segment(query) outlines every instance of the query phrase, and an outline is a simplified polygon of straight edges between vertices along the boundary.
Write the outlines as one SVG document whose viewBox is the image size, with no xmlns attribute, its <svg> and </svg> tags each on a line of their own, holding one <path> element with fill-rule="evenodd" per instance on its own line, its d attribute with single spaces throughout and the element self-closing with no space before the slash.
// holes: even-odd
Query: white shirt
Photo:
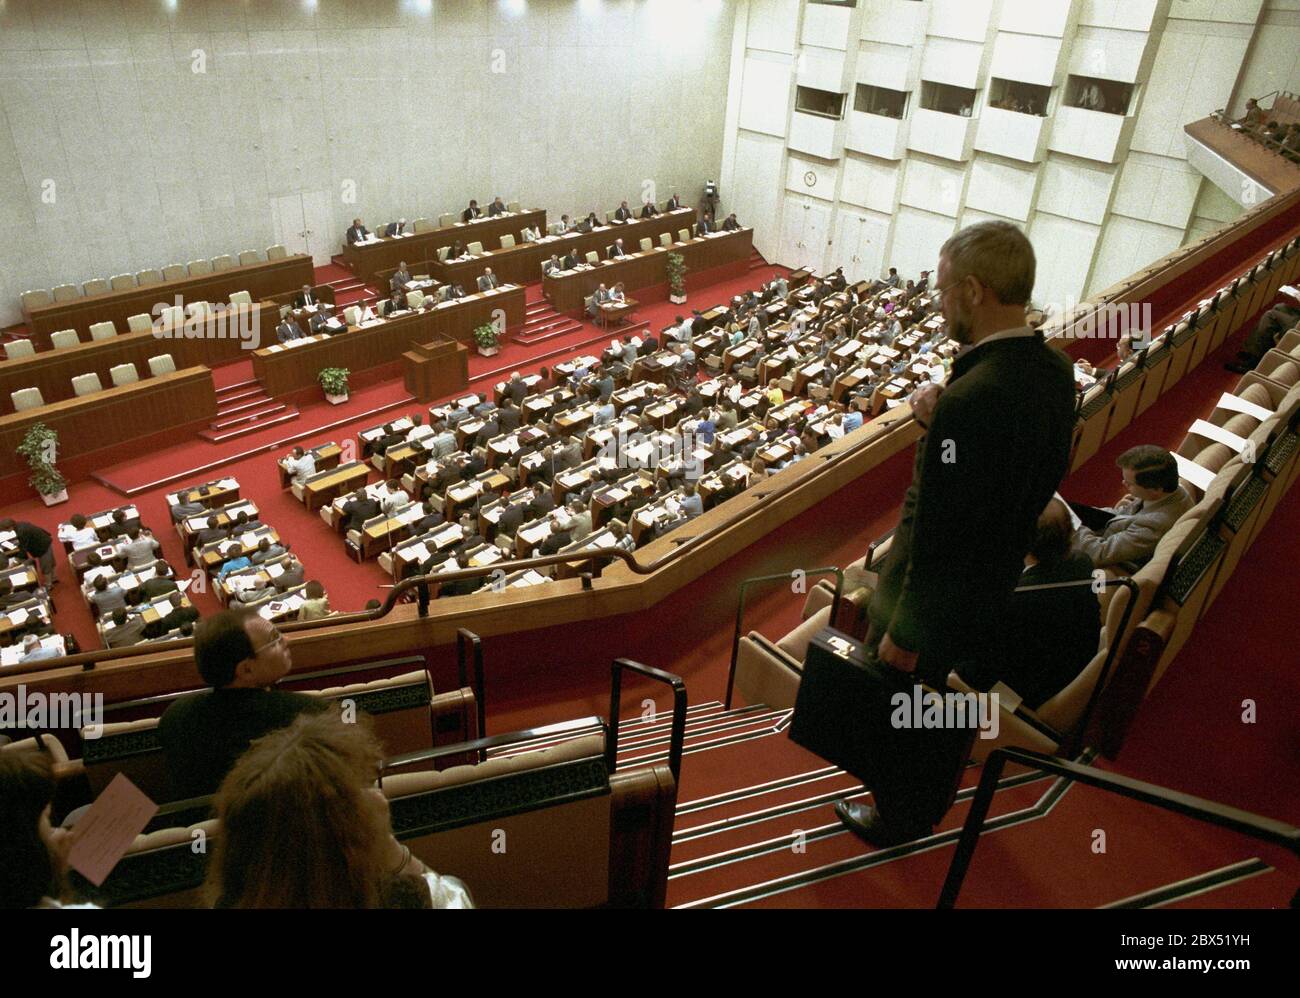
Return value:
<svg viewBox="0 0 1300 998">
<path fill-rule="evenodd" d="M 465 884 L 457 878 L 440 875 L 429 870 L 423 876 L 429 888 L 432 899 L 432 907 L 436 909 L 473 909 L 474 904 Z"/>
<path fill-rule="evenodd" d="M 297 459 L 290 458 L 286 465 L 292 484 L 302 484 L 304 479 L 315 473 L 315 457 L 309 453 L 305 453 Z"/>
<path fill-rule="evenodd" d="M 381 502 L 381 508 L 386 514 L 391 514 L 409 503 L 409 496 L 405 490 L 400 489 L 388 493 Z"/>
<path fill-rule="evenodd" d="M 88 525 L 80 530 L 75 530 L 69 539 L 72 546 L 73 550 L 98 546 L 99 542 L 96 530 L 92 527 Z"/>
</svg>

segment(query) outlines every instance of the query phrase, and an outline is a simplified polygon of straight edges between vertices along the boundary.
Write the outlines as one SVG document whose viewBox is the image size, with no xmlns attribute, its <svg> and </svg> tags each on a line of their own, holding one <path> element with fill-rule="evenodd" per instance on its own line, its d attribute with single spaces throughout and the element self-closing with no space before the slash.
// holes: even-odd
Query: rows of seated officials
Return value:
<svg viewBox="0 0 1300 998">
<path fill-rule="evenodd" d="M 839 271 L 792 290 L 783 276 L 712 309 L 678 318 L 660 333 L 614 339 L 600 357 L 581 356 L 526 378 L 517 372 L 497 387 L 495 400 L 478 393 L 360 432 L 360 454 L 382 472 L 380 481 L 358 486 L 320 512 L 355 554 L 365 548 L 364 528 L 387 530 L 381 565 L 395 576 L 433 575 L 595 547 L 634 550 L 693 520 L 703 512 L 864 424 L 864 419 L 901 403 L 918 384 L 945 377 L 955 351 L 932 311 L 927 274 L 905 286 L 895 271 L 884 281 L 851 285 Z M 300 488 L 318 473 L 314 452 L 297 448 L 281 462 L 293 486 Z M 481 576 L 447 582 L 441 596 L 472 593 L 489 584 Z M 533 577 L 542 582 L 554 573 L 547 567 Z"/>
<path fill-rule="evenodd" d="M 375 783 L 382 757 L 379 744 L 365 723 L 344 723 L 336 708 L 306 695 L 270 688 L 290 670 L 289 648 L 272 623 L 253 613 L 224 610 L 200 622 L 195 630 L 195 664 L 210 689 L 177 699 L 162 716 L 159 731 L 169 772 L 192 796 L 215 794 L 214 811 L 219 827 L 208 862 L 204 895 L 207 905 L 225 908 L 472 908 L 467 885 L 430 870 L 393 836 L 387 802 Z M 50 824 L 55 785 L 49 756 L 38 749 L 0 747 L 0 889 L 0 908 L 94 907 L 70 896 L 66 862 L 72 833 Z"/>
</svg>

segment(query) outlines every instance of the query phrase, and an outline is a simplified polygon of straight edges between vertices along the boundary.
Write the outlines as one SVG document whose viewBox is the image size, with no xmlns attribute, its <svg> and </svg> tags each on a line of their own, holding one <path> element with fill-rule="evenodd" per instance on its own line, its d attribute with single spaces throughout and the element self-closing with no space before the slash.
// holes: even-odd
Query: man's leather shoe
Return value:
<svg viewBox="0 0 1300 998">
<path fill-rule="evenodd" d="M 897 845 L 927 836 L 933 831 L 928 827 L 911 830 L 899 829 L 886 824 L 874 807 L 868 804 L 856 804 L 846 800 L 840 800 L 833 806 L 837 817 L 849 830 L 869 844 L 882 848 Z"/>
</svg>

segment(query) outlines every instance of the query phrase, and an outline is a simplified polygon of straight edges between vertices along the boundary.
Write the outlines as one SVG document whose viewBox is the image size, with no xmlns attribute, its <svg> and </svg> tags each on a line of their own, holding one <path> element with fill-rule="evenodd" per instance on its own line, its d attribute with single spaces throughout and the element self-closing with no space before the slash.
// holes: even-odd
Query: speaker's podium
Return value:
<svg viewBox="0 0 1300 998">
<path fill-rule="evenodd" d="M 405 387 L 418 401 L 427 402 L 463 392 L 468 383 L 468 350 L 465 345 L 450 339 L 441 339 L 425 344 L 416 344 L 412 350 L 404 353 Z"/>
</svg>

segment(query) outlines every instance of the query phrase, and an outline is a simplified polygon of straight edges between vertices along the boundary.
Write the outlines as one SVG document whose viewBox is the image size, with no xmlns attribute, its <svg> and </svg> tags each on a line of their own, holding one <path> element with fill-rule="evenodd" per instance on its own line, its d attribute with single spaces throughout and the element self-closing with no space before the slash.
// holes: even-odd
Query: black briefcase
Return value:
<svg viewBox="0 0 1300 998">
<path fill-rule="evenodd" d="M 976 731 L 975 727 L 924 727 L 913 704 L 928 693 L 920 680 L 878 661 L 860 642 L 829 627 L 817 632 L 808 647 L 789 733 L 791 740 L 859 779 L 879 799 L 906 800 L 908 814 L 935 825 L 952 804 Z M 927 691 L 941 696 L 948 691 Z"/>
</svg>

